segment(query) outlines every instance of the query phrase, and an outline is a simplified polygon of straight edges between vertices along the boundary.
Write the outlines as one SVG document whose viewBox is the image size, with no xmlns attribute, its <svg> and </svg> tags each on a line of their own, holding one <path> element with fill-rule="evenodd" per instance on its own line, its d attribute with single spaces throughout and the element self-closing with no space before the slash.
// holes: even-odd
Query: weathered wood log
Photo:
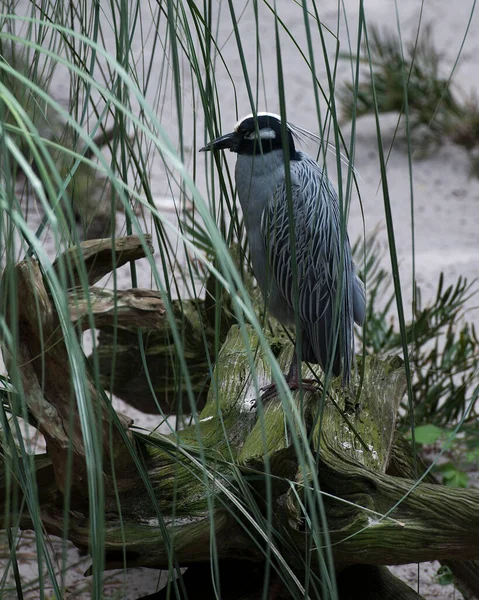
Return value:
<svg viewBox="0 0 479 600">
<path fill-rule="evenodd" d="M 387 473 L 398 477 L 402 477 L 416 480 L 426 472 L 426 466 L 419 456 L 414 456 L 411 445 L 398 430 L 396 431 L 393 444 L 390 455 Z M 471 599 L 475 598 L 479 598 L 479 561 L 475 560 L 463 561 L 455 561 L 444 559 L 439 562 L 449 568 L 453 574 L 458 588 L 463 592 L 464 596 Z M 424 481 L 433 484 L 439 484 L 433 474 L 430 471 L 425 477 Z"/>
<path fill-rule="evenodd" d="M 131 261 L 137 260 L 146 256 L 145 244 L 150 253 L 154 252 L 150 234 L 144 234 L 144 242 L 139 237 L 134 235 L 113 239 L 109 238 L 95 239 L 84 242 L 77 246 L 73 246 L 59 256 L 52 266 L 59 275 L 63 271 L 69 278 L 67 289 L 80 287 L 84 279 L 79 273 L 86 273 L 88 284 L 93 285 L 113 270 Z"/>
<path fill-rule="evenodd" d="M 123 290 L 112 290 L 90 287 L 87 293 L 82 286 L 78 268 L 82 263 L 91 287 L 113 269 L 145 256 L 145 249 L 137 235 L 116 239 L 113 244 L 111 238 L 92 240 L 71 248 L 54 262 L 56 272 L 67 272 L 69 280 L 69 304 L 72 320 L 84 330 L 95 328 L 100 330 L 97 353 L 101 385 L 143 412 L 158 413 L 158 407 L 166 413 L 174 411 L 189 413 L 204 407 L 210 380 L 210 366 L 217 338 L 217 334 L 210 321 L 215 319 L 214 308 L 202 300 L 173 301 L 171 305 L 177 328 L 183 341 L 183 355 L 190 377 L 190 384 L 196 399 L 196 405 L 191 407 L 191 400 L 184 385 L 179 384 L 177 355 L 171 332 L 171 324 L 163 301 L 159 292 L 139 289 Z M 223 325 L 220 343 L 224 340 L 229 325 L 228 317 L 225 313 L 222 317 Z M 144 236 L 149 252 L 153 252 L 150 234 Z M 139 337 L 138 328 L 145 334 Z"/>
<path fill-rule="evenodd" d="M 83 293 L 83 288 L 75 288 L 70 290 L 68 298 L 71 317 L 72 322 L 79 324 L 82 330 L 87 330 L 93 328 L 113 328 L 115 324 L 121 328 L 142 328 L 148 331 L 165 328 L 168 322 L 166 315 L 166 310 L 160 293 L 155 291 L 137 288 L 126 290 L 114 290 L 102 288 L 90 287 L 88 297 Z"/>
<path fill-rule="evenodd" d="M 101 330 L 97 357 L 100 370 L 100 382 L 104 388 L 116 394 L 136 408 L 144 412 L 158 413 L 159 406 L 166 414 L 175 409 L 190 413 L 192 409 L 186 390 L 180 397 L 174 344 L 171 334 L 171 327 L 164 303 L 159 292 L 141 289 L 113 290 L 91 287 L 87 290 L 80 286 L 81 280 L 77 267 L 83 264 L 90 287 L 112 270 L 146 255 L 144 246 L 138 236 L 128 236 L 123 238 L 91 240 L 71 248 L 55 261 L 54 268 L 59 274 L 63 268 L 70 280 L 68 299 L 72 321 L 79 324 L 82 330 L 94 328 Z M 185 342 L 184 355 L 191 377 L 191 384 L 197 399 L 197 409 L 204 406 L 209 383 L 208 364 L 204 343 L 205 338 L 210 341 L 210 347 L 214 348 L 214 331 L 200 318 L 203 302 L 186 301 L 172 303 L 179 330 Z M 150 235 L 144 235 L 148 251 L 152 253 L 153 249 Z M 139 339 L 139 328 L 146 334 Z"/>
<path fill-rule="evenodd" d="M 388 474 L 397 410 L 404 392 L 405 380 L 401 361 L 393 357 L 383 362 L 367 356 L 362 389 L 345 392 L 337 383 L 326 392 L 273 399 L 264 405 L 258 400 L 259 388 L 271 380 L 271 363 L 252 327 L 232 327 L 216 362 L 205 408 L 188 429 L 167 436 L 126 432 L 133 444 L 125 446 L 125 432 L 111 427 L 111 408 L 93 388 L 90 393 L 97 403 L 104 437 L 104 466 L 114 462 L 119 496 L 106 485 L 105 546 L 107 567 L 130 566 L 168 567 L 173 559 L 183 566 L 210 561 L 212 542 L 219 560 L 242 559 L 262 563 L 267 557 L 284 560 L 300 593 L 305 564 L 319 574 L 324 545 L 329 544 L 338 573 L 353 565 L 387 565 L 441 559 L 479 559 L 479 492 L 421 483 Z M 88 550 L 91 535 L 86 490 L 79 487 L 87 472 L 81 426 L 73 409 L 68 358 L 55 308 L 44 286 L 39 267 L 32 261 L 16 266 L 22 306 L 19 315 L 19 371 L 29 410 L 47 439 L 48 456 L 35 457 L 42 521 L 46 531 L 66 535 L 81 549 Z M 70 443 L 74 458 L 73 484 L 83 502 L 77 502 L 69 517 L 69 532 L 64 532 L 65 453 Z M 268 339 L 283 370 L 289 363 L 293 347 L 282 339 Z M 5 518 L 4 503 L 22 495 L 15 485 L 7 486 L 3 471 L 0 475 L 0 519 Z M 144 466 L 154 498 L 141 483 L 141 475 L 136 470 L 140 461 Z M 395 588 L 395 582 L 383 569 L 376 569 L 377 579 Z M 330 539 L 322 539 L 326 523 L 320 519 L 319 485 Z M 30 515 L 19 515 L 20 527 L 32 527 Z M 118 510 L 118 496 L 121 503 L 121 519 Z M 361 394 L 356 408 L 356 391 Z"/>
<path fill-rule="evenodd" d="M 128 296 L 127 306 L 123 294 L 119 298 L 120 307 L 103 313 L 100 320 L 95 317 L 95 326 L 99 328 L 97 355 L 101 385 L 142 412 L 158 414 L 160 408 L 165 413 L 190 413 L 202 409 L 205 404 L 210 382 L 210 364 L 214 362 L 215 332 L 207 320 L 203 301 L 175 301 L 171 302 L 172 316 L 158 305 L 159 311 L 147 318 L 156 320 L 155 327 L 146 327 L 147 312 L 143 310 L 132 313 Z M 176 327 L 182 340 L 182 352 L 189 376 L 189 382 L 196 401 L 193 407 L 180 371 L 177 351 L 171 331 L 171 317 L 175 320 Z M 141 338 L 137 333 L 140 319 L 144 319 Z M 152 307 L 146 297 L 142 302 L 143 306 Z M 136 290 L 135 295 L 144 293 Z M 119 319 L 122 312 L 124 318 Z"/>
<path fill-rule="evenodd" d="M 270 476 L 278 480 L 270 501 L 275 529 L 303 552 L 311 544 L 299 500 L 310 476 L 301 474 L 295 450 L 292 446 L 281 403 L 274 399 L 261 411 L 248 410 L 257 391 L 249 370 L 249 353 L 258 349 L 258 339 L 249 330 L 246 344 L 241 330 L 233 328 L 219 358 L 209 399 L 196 424 L 180 433 L 169 436 L 140 436 L 148 457 L 146 465 L 164 523 L 160 525 L 156 513 L 147 497 L 139 497 L 136 483 L 132 498 L 124 494 L 123 523 L 117 522 L 111 513 L 107 524 L 106 547 L 110 567 L 117 566 L 115 557 L 124 539 L 129 564 L 157 567 L 167 565 L 171 551 L 164 537 L 164 526 L 171 534 L 170 540 L 180 564 L 209 560 L 211 534 L 216 535 L 219 558 L 248 556 L 252 560 L 261 560 L 261 551 L 238 521 L 252 525 L 252 517 L 236 509 L 234 502 L 240 492 L 234 481 L 244 481 L 255 474 L 248 486 L 260 491 L 263 487 L 264 457 L 268 455 Z M 382 411 L 393 413 L 388 405 L 398 403 L 403 385 L 403 371 L 395 360 L 384 363 L 368 358 L 361 411 L 349 419 L 371 450 L 365 451 L 335 406 L 326 398 L 321 421 L 310 432 L 313 445 L 319 449 L 319 477 L 323 491 L 331 495 L 324 499 L 327 513 L 335 564 L 395 564 L 446 558 L 476 558 L 479 554 L 479 492 L 426 484 L 414 487 L 414 482 L 382 474 L 387 461 L 382 451 L 390 445 L 392 427 L 386 422 L 374 423 L 370 416 Z M 70 540 L 86 549 L 89 537 L 87 515 L 83 514 L 79 520 L 71 519 Z M 43 517 L 48 530 L 57 532 L 61 528 L 60 507 L 49 507 Z M 270 379 L 270 367 L 259 349 L 256 359 L 259 387 Z M 313 423 L 315 412 L 320 405 L 317 395 L 305 403 L 297 417 Z M 280 356 L 280 363 L 285 366 L 290 358 L 291 347 L 286 347 Z M 218 498 L 218 508 L 210 512 L 209 499 L 212 493 Z M 290 483 L 280 480 L 286 476 L 291 481 L 296 476 L 299 486 L 292 491 Z M 342 402 L 337 392 L 331 391 L 337 403 Z M 167 514 L 176 514 L 175 520 L 169 521 Z M 315 434 L 321 424 L 321 438 Z M 379 465 L 375 472 L 368 465 Z"/>
<path fill-rule="evenodd" d="M 120 321 L 118 311 L 103 312 L 101 320 L 95 319 L 95 325 L 99 330 L 97 354 L 101 385 L 142 412 L 157 414 L 159 406 L 164 413 L 184 414 L 203 409 L 206 400 L 210 382 L 210 367 L 218 350 L 235 320 L 231 313 L 230 301 L 215 289 L 215 280 L 211 276 L 207 282 L 205 299 L 184 299 L 171 301 L 171 316 L 162 311 L 162 319 L 158 319 L 155 326 L 142 325 L 143 336 L 138 336 L 138 325 L 134 314 L 132 321 L 128 323 L 129 310 L 124 311 L 125 318 Z M 196 399 L 195 406 L 191 406 L 191 399 L 178 373 L 177 351 L 171 333 L 171 318 L 182 340 L 182 353 L 189 375 L 189 384 Z"/>
<path fill-rule="evenodd" d="M 94 323 L 99 330 L 97 349 L 98 367 L 102 386 L 135 407 L 145 412 L 157 414 L 159 406 L 164 413 L 184 414 L 203 409 L 206 400 L 210 382 L 211 365 L 230 328 L 236 321 L 236 317 L 232 314 L 231 299 L 215 277 L 211 276 L 206 281 L 205 298 L 173 300 L 171 304 L 171 315 L 165 318 L 154 327 L 142 326 L 144 336 L 139 336 L 136 322 L 132 326 L 127 323 L 127 312 L 122 323 L 115 321 L 115 313 L 109 312 L 111 319 L 105 314 Z M 178 373 L 177 352 L 171 334 L 171 322 L 172 317 L 182 340 L 182 353 L 189 375 L 189 383 L 196 400 L 194 407 Z M 245 273 L 244 283 L 259 313 L 264 309 L 264 304 L 250 274 Z M 232 246 L 231 251 L 238 263 L 244 262 L 241 246 Z M 282 330 L 274 333 L 281 336 Z"/>
<path fill-rule="evenodd" d="M 78 499 L 88 497 L 88 490 L 85 484 L 88 480 L 85 444 L 78 406 L 72 399 L 73 379 L 71 373 L 72 365 L 63 335 L 61 323 L 53 302 L 46 289 L 43 276 L 37 261 L 23 261 L 14 267 L 14 277 L 17 297 L 14 308 L 8 305 L 6 318 L 11 331 L 17 331 L 17 348 L 9 348 L 5 342 L 1 345 L 7 369 L 14 374 L 14 378 L 21 377 L 21 388 L 27 407 L 39 431 L 44 435 L 59 490 L 64 493 L 70 485 Z M 104 477 L 109 481 L 112 465 L 134 478 L 133 460 L 125 446 L 119 429 L 112 425 L 112 415 L 93 379 L 86 370 L 84 391 L 94 406 L 102 431 L 103 452 L 112 460 L 104 463 Z M 133 439 L 127 430 L 132 420 L 118 413 L 118 425 Z M 3 292 L 8 293 L 10 279 L 4 276 L 1 286 Z M 16 412 L 13 398 L 12 409 Z"/>
</svg>

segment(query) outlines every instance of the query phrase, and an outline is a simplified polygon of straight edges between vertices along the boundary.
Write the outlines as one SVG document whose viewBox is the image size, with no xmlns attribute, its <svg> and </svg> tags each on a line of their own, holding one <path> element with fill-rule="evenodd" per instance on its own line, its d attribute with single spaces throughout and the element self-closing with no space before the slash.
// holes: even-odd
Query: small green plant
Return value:
<svg viewBox="0 0 479 600">
<path fill-rule="evenodd" d="M 467 412 L 473 403 L 473 389 L 478 382 L 479 356 L 479 342 L 474 324 L 464 320 L 465 305 L 476 292 L 475 282 L 469 283 L 461 276 L 454 285 L 446 286 L 441 273 L 434 301 L 422 307 L 420 287 L 416 287 L 413 320 L 406 324 L 406 335 L 410 356 L 410 363 L 414 374 L 413 387 L 414 421 L 418 425 L 433 425 L 439 430 L 466 415 L 471 423 L 478 417 L 473 408 Z M 362 276 L 367 283 L 367 311 L 365 327 L 357 332 L 362 340 L 366 354 L 383 355 L 402 352 L 402 341 L 395 320 L 389 316 L 395 300 L 389 273 L 380 266 L 380 252 L 376 238 L 372 235 L 365 247 L 358 243 L 354 249 L 358 258 L 357 262 L 365 264 Z M 408 427 L 410 422 L 409 409 L 405 400 L 402 424 Z M 433 434 L 436 430 L 428 430 L 428 435 Z"/>
<path fill-rule="evenodd" d="M 417 286 L 415 296 L 414 319 L 406 325 L 406 334 L 413 377 L 414 440 L 425 456 L 432 452 L 435 456 L 444 448 L 444 460 L 434 466 L 433 472 L 443 484 L 453 487 L 468 488 L 470 471 L 476 469 L 479 464 L 479 433 L 477 428 L 478 416 L 474 406 L 477 395 L 476 387 L 479 382 L 479 344 L 474 325 L 464 320 L 466 302 L 475 294 L 474 282 L 470 284 L 460 276 L 455 285 L 444 286 L 444 278 L 441 273 L 434 301 L 423 307 L 421 303 L 421 292 Z M 381 356 L 402 352 L 402 340 L 394 319 L 389 316 L 395 300 L 390 274 L 380 265 L 381 253 L 375 236 L 371 236 L 365 246 L 358 242 L 354 248 L 358 264 L 365 264 L 362 279 L 367 282 L 367 316 L 364 328 L 356 333 L 362 338 L 365 354 Z M 400 425 L 411 439 L 413 434 L 410 429 L 411 417 L 407 399 L 404 399 Z M 465 419 L 460 432 L 451 440 L 455 424 L 461 419 Z"/>
<path fill-rule="evenodd" d="M 427 136 L 421 135 L 421 143 L 441 140 L 447 138 L 471 151 L 479 144 L 479 99 L 473 94 L 461 101 L 451 88 L 451 79 L 441 74 L 448 71 L 442 68 L 443 57 L 436 49 L 432 39 L 430 27 L 424 28 L 417 40 L 403 46 L 401 40 L 396 34 L 371 27 L 368 36 L 368 45 L 362 57 L 354 57 L 343 53 L 342 58 L 350 60 L 358 59 L 367 67 L 362 71 L 355 101 L 355 86 L 348 82 L 339 92 L 339 99 L 344 117 L 349 120 L 354 114 L 358 117 L 369 114 L 395 112 L 408 114 L 410 131 L 413 132 L 419 128 L 427 128 Z"/>
<path fill-rule="evenodd" d="M 449 567 L 445 565 L 441 565 L 437 571 L 436 579 L 439 584 L 444 586 L 454 584 L 455 582 L 454 576 Z"/>
<path fill-rule="evenodd" d="M 426 424 L 415 428 L 414 435 L 416 444 L 420 446 L 424 454 L 431 452 L 436 455 L 447 444 L 447 447 L 443 455 L 445 461 L 435 465 L 433 471 L 437 477 L 446 486 L 467 488 L 469 481 L 468 471 L 474 466 L 465 453 L 465 438 L 464 433 L 459 434 L 454 440 L 452 444 L 448 444 L 453 432 L 451 428 L 441 428 L 431 424 Z M 409 435 L 411 438 L 411 431 Z"/>
<path fill-rule="evenodd" d="M 460 112 L 460 106 L 450 90 L 448 79 L 441 77 L 441 56 L 434 47 L 430 29 L 426 28 L 418 42 L 409 44 L 402 48 L 400 38 L 386 31 L 382 33 L 377 27 L 372 27 L 368 34 L 370 61 L 366 51 L 360 61 L 369 68 L 361 75 L 368 77 L 370 62 L 373 70 L 374 85 L 379 112 L 403 112 L 405 107 L 405 88 L 407 84 L 407 100 L 412 126 L 425 125 L 432 127 L 433 131 L 439 135 L 443 133 L 451 114 Z M 366 81 L 359 85 L 356 115 L 375 114 L 375 102 L 371 81 Z M 343 114 L 350 119 L 353 113 L 354 86 L 348 82 L 339 95 Z M 342 57 L 352 59 L 349 54 Z"/>
</svg>

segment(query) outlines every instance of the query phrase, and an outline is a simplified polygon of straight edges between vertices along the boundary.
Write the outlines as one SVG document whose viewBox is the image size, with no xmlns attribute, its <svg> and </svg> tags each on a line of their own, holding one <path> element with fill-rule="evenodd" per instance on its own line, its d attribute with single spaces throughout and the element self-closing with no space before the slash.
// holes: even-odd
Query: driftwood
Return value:
<svg viewBox="0 0 479 600">
<path fill-rule="evenodd" d="M 146 413 L 158 413 L 158 405 L 166 414 L 174 411 L 190 413 L 192 409 L 186 386 L 179 386 L 177 353 L 171 331 L 170 318 L 159 293 L 148 290 L 127 290 L 118 294 L 105 290 L 95 291 L 93 296 L 97 301 L 92 304 L 91 309 L 95 314 L 95 324 L 100 329 L 97 351 L 99 373 L 102 386 L 124 400 L 132 406 Z M 210 382 L 209 361 L 214 360 L 215 332 L 208 320 L 204 301 L 186 301 L 171 302 L 172 314 L 183 342 L 183 353 L 197 409 L 201 409 L 205 404 Z M 88 301 L 82 304 L 87 309 Z M 84 318 L 84 327 L 89 325 Z"/>
<path fill-rule="evenodd" d="M 148 326 L 144 309 L 140 318 L 145 320 L 140 325 L 135 318 L 129 324 L 126 310 L 124 320 L 119 322 L 119 311 L 112 310 L 119 299 L 112 291 L 102 290 L 103 297 L 108 304 L 105 294 L 110 296 L 109 311 L 103 311 L 101 324 L 94 319 L 99 330 L 97 351 L 98 367 L 102 386 L 134 407 L 146 413 L 158 413 L 158 405 L 166 413 L 173 411 L 187 413 L 191 412 L 191 401 L 184 386 L 178 386 L 177 352 L 171 334 L 170 319 L 174 318 L 176 328 L 182 339 L 182 349 L 197 409 L 202 409 L 206 401 L 211 379 L 209 374 L 210 364 L 232 325 L 237 321 L 231 313 L 231 300 L 227 294 L 218 292 L 218 281 L 211 275 L 207 280 L 205 298 L 172 300 L 170 317 L 160 309 L 163 318 L 157 320 L 155 326 Z M 245 284 L 253 300 L 259 313 L 263 311 L 262 302 L 251 278 L 245 277 Z M 232 247 L 232 253 L 241 264 L 241 247 Z M 136 295 L 154 294 L 160 299 L 160 294 L 146 290 L 134 290 Z M 275 336 L 284 336 L 281 330 L 275 330 Z M 142 335 L 138 336 L 138 327 L 141 327 Z M 130 291 L 125 292 L 127 302 Z M 267 323 L 271 331 L 273 324 Z M 91 310 L 98 314 L 93 305 Z"/>
<path fill-rule="evenodd" d="M 182 339 L 182 350 L 197 410 L 203 409 L 206 400 L 210 383 L 210 363 L 214 360 L 215 348 L 223 343 L 234 320 L 229 312 L 227 299 L 222 301 L 220 311 L 210 299 L 215 294 L 213 289 L 211 295 L 207 292 L 205 300 L 172 300 L 171 305 L 171 316 L 168 316 L 159 293 L 139 289 L 116 293 L 109 290 L 93 291 L 94 298 L 101 295 L 103 302 L 94 302 L 90 309 L 95 315 L 96 326 L 99 330 L 97 352 L 99 374 L 102 386 L 134 407 L 146 413 L 158 413 L 158 405 L 166 414 L 173 411 L 187 413 L 192 411 L 191 402 L 185 386 L 179 386 L 177 356 L 174 340 L 171 335 L 171 317 L 175 322 L 175 326 Z M 122 307 L 126 304 L 135 303 L 141 296 L 141 308 L 134 312 Z M 154 298 L 160 303 L 147 315 Z M 87 311 L 89 303 L 85 298 L 82 304 Z M 140 327 L 142 335 L 138 334 Z"/>
<path fill-rule="evenodd" d="M 431 472 L 426 473 L 427 469 L 426 466 L 418 456 L 414 456 L 410 444 L 399 431 L 396 431 L 389 459 L 387 473 L 394 476 L 412 479 L 416 479 L 425 475 L 424 481 L 433 484 L 439 484 Z M 451 570 L 455 578 L 457 585 L 465 598 L 472 600 L 477 597 L 479 598 L 479 560 L 457 561 L 443 559 L 439 561 Z"/>
<path fill-rule="evenodd" d="M 323 540 L 311 539 L 309 520 L 319 518 L 318 498 L 310 492 L 313 477 L 320 485 L 341 598 L 420 598 L 386 569 L 385 565 L 436 560 L 453 561 L 471 574 L 468 587 L 478 594 L 476 561 L 479 557 L 479 491 L 449 488 L 427 482 L 415 483 L 407 466 L 411 462 L 395 435 L 396 413 L 406 385 L 401 361 L 393 357 L 384 361 L 367 356 L 359 406 L 334 385 L 327 394 L 294 394 L 292 405 L 275 398 L 263 406 L 257 402 L 258 388 L 271 380 L 271 366 L 253 328 L 233 326 L 229 332 L 215 365 L 205 407 L 186 430 L 166 436 L 132 433 L 127 419 L 115 414 L 92 379 L 88 384 L 99 420 L 97 426 L 103 434 L 103 475 L 105 482 L 105 555 L 107 568 L 130 566 L 169 568 L 171 564 L 199 568 L 211 559 L 211 544 L 214 536 L 220 576 L 240 560 L 261 568 L 268 550 L 273 561 L 282 555 L 300 591 L 306 556 L 314 573 L 319 574 Z M 91 536 L 88 503 L 88 477 L 83 434 L 70 386 L 70 365 L 57 313 L 37 263 L 30 261 L 16 265 L 19 301 L 17 356 L 21 357 L 18 367 L 29 413 L 47 441 L 47 454 L 34 456 L 42 523 L 47 532 L 63 536 L 65 485 L 73 487 L 67 537 L 82 550 L 88 551 Z M 119 296 L 119 322 L 131 311 L 133 318 L 164 321 L 164 305 L 155 296 L 130 291 Z M 22 492 L 0 471 L 0 527 L 5 526 L 5 506 L 18 507 Z M 293 350 L 290 344 L 275 338 L 272 342 L 282 368 L 286 368 Z M 70 293 L 73 320 L 85 318 L 77 286 Z M 259 599 L 263 577 L 251 578 L 251 589 L 240 596 Z M 138 459 L 145 467 L 154 494 L 148 493 L 138 469 Z M 34 527 L 26 509 L 16 516 L 22 529 Z M 270 583 L 278 597 L 289 597 L 275 576 Z M 303 448 L 311 451 L 296 452 L 290 433 L 295 428 Z M 269 538 L 261 524 L 270 512 L 274 535 Z M 106 297 L 94 290 L 91 305 L 102 304 Z M 70 480 L 65 470 L 69 448 L 73 467 Z M 255 360 L 256 378 L 251 375 L 251 360 Z M 231 598 L 240 597 L 239 588 L 231 591 Z M 110 483 L 114 474 L 119 497 Z M 355 576 L 356 588 L 351 591 L 350 579 Z M 111 261 L 105 260 L 104 269 L 112 268 Z M 9 366 L 9 348 L 3 347 Z M 118 510 L 117 499 L 121 501 L 121 519 Z"/>
<path fill-rule="evenodd" d="M 94 285 L 98 281 L 113 270 L 120 267 L 129 262 L 145 257 L 145 248 L 152 253 L 153 249 L 150 235 L 145 233 L 143 241 L 136 236 L 128 236 L 113 240 L 109 238 L 92 240 L 84 242 L 78 247 L 74 246 L 65 252 L 54 262 L 53 267 L 57 273 L 64 272 L 69 276 L 68 289 L 79 286 L 82 280 L 79 273 L 83 271 L 90 286 Z"/>
</svg>

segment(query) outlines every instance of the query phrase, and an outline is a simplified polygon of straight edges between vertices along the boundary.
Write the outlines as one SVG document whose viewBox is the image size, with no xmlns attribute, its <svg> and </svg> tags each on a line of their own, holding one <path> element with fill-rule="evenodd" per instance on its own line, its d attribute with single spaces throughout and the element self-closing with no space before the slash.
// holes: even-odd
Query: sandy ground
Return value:
<svg viewBox="0 0 479 600">
<path fill-rule="evenodd" d="M 413 154 L 411 183 L 407 155 L 403 145 L 397 144 L 392 151 L 388 164 L 388 177 L 406 310 L 411 302 L 412 258 L 411 212 L 415 223 L 415 263 L 417 279 L 422 288 L 425 302 L 434 295 L 439 275 L 444 271 L 447 283 L 454 283 L 459 275 L 472 279 L 479 277 L 477 232 L 479 227 L 479 180 L 469 177 L 469 157 L 465 151 L 446 142 L 421 159 L 419 151 Z M 356 194 L 352 199 L 349 232 L 352 240 L 376 230 L 382 247 L 387 248 L 383 200 L 380 185 L 377 144 L 373 119 L 366 117 L 357 122 L 355 166 L 360 176 L 361 206 Z M 257 48 L 253 3 L 234 2 L 238 16 L 245 7 L 240 23 L 240 32 L 255 91 L 259 90 L 259 108 L 278 112 L 276 60 L 274 49 L 274 23 L 266 5 L 259 3 L 260 38 L 264 75 L 259 86 L 254 82 Z M 219 44 L 230 69 L 229 76 L 219 63 L 216 74 L 224 132 L 231 130 L 238 117 L 251 111 L 226 2 L 222 3 L 218 26 Z M 444 54 L 446 76 L 455 62 L 471 11 L 473 3 L 436 0 L 424 5 L 423 22 L 430 24 L 437 47 Z M 310 75 L 299 59 L 297 51 L 287 37 L 282 35 L 283 61 L 288 117 L 293 123 L 318 132 Z M 122 572 L 107 575 L 105 597 L 132 599 L 155 590 L 159 584 L 159 572 L 143 570 L 129 570 L 126 582 Z M 478 79 L 479 19 L 475 14 L 454 78 L 454 86 L 465 92 L 472 92 Z M 396 567 L 394 571 L 427 598 L 460 599 L 461 595 L 451 587 L 438 586 L 435 581 L 437 564 L 421 565 L 419 576 L 417 566 Z M 68 597 L 89 599 L 89 578 L 83 578 L 83 573 L 89 565 L 88 557 L 79 557 L 75 549 L 68 547 Z M 365 8 L 368 23 L 396 28 L 396 5 L 390 0 L 367 0 Z M 306 46 L 302 10 L 293 2 L 283 0 L 278 3 L 280 15 L 299 43 Z M 421 3 L 414 0 L 402 0 L 398 9 L 402 36 L 406 41 L 415 37 Z M 339 40 L 346 51 L 345 14 L 354 48 L 358 16 L 358 0 L 345 0 L 339 23 Z M 35 549 L 31 532 L 23 535 L 21 569 L 24 577 L 31 580 L 35 577 Z M 169 197 L 168 184 L 161 161 L 153 162 L 151 177 L 153 190 L 157 199 Z M 321 21 L 334 31 L 338 25 L 338 3 L 334 0 L 323 0 L 319 8 Z M 162 104 L 161 120 L 174 142 L 178 139 L 174 102 Z M 398 118 L 394 115 L 386 115 L 381 121 L 384 145 L 388 150 Z M 326 72 L 318 34 L 313 36 L 319 81 L 326 81 Z M 68 98 L 68 88 L 60 69 L 51 91 L 65 103 Z M 119 402 L 120 411 L 132 413 L 137 424 L 154 425 L 152 418 L 134 412 Z M 193 123 L 190 110 L 185 110 L 184 139 L 192 139 Z M 339 62 L 337 74 L 338 85 L 350 76 L 350 66 L 345 62 Z M 185 104 L 191 107 L 194 91 L 187 78 L 183 90 Z M 51 545 L 52 556 L 61 564 L 61 542 L 53 538 Z M 205 172 L 198 168 L 197 184 L 202 194 L 207 192 Z M 140 285 L 150 285 L 150 275 L 146 266 L 139 271 Z M 335 160 L 332 155 L 328 160 L 330 178 L 337 182 L 334 166 Z M 197 148 L 186 148 L 186 162 L 190 166 Z M 203 116 L 198 114 L 197 126 L 201 144 Z M 327 34 L 326 41 L 332 53 L 336 41 Z M 0 563 L 6 565 L 1 553 L 7 541 L 0 539 Z M 478 310 L 468 315 L 479 325 Z M 151 52 L 151 43 L 142 48 L 138 46 L 137 51 Z M 128 275 L 126 271 L 120 280 L 128 287 Z M 122 218 L 118 219 L 118 232 L 122 231 Z M 349 135 L 347 124 L 343 132 L 348 141 Z M 32 228 L 39 216 L 32 215 Z M 28 598 L 37 598 L 34 589 Z M 241 115 L 235 113 L 236 102 Z M 53 256 L 55 249 L 46 247 Z M 112 40 L 106 40 L 110 50 Z M 387 253 L 383 264 L 388 265 Z M 145 12 L 149 2 L 144 0 Z M 26 5 L 20 2 L 19 11 Z M 234 156 L 227 158 L 233 164 Z"/>
</svg>

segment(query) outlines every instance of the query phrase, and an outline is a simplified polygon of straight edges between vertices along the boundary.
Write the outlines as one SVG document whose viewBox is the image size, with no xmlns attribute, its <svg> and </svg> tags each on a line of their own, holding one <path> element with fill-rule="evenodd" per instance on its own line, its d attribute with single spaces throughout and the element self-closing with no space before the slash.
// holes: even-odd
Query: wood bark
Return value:
<svg viewBox="0 0 479 600">
<path fill-rule="evenodd" d="M 393 444 L 389 458 L 389 462 L 387 470 L 388 474 L 411 479 L 417 479 L 422 476 L 425 482 L 439 485 L 437 480 L 430 471 L 426 473 L 427 468 L 419 456 L 414 456 L 411 445 L 398 430 L 396 431 Z M 479 560 L 457 561 L 443 559 L 440 562 L 451 570 L 454 576 L 457 586 L 466 598 L 473 600 L 479 597 Z"/>
</svg>

